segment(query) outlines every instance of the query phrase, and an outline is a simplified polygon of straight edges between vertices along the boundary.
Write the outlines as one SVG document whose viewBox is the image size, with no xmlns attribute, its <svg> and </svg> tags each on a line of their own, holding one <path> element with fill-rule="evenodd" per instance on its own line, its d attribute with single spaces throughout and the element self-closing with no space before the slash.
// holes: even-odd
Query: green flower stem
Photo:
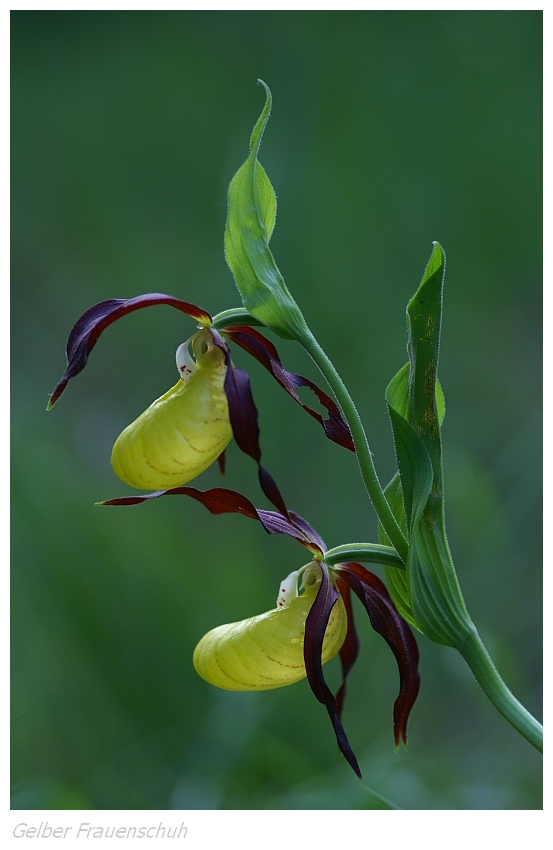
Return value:
<svg viewBox="0 0 553 850">
<path fill-rule="evenodd" d="M 223 311 L 214 316 L 211 326 L 216 330 L 220 330 L 232 325 L 243 325 L 263 327 L 263 323 L 242 308 L 236 308 Z"/>
<path fill-rule="evenodd" d="M 379 481 L 368 442 L 360 417 L 348 391 L 332 363 L 308 328 L 297 339 L 310 355 L 324 376 L 335 395 L 344 417 L 350 427 L 363 480 L 369 496 L 384 530 L 398 553 L 403 565 L 407 559 L 408 544 L 388 504 Z M 232 324 L 263 325 L 242 308 L 236 308 L 221 312 L 214 317 L 212 327 L 221 330 Z"/>
<path fill-rule="evenodd" d="M 463 641 L 459 643 L 457 647 L 484 692 L 493 705 L 514 728 L 539 751 L 543 753 L 543 730 L 542 726 L 513 695 L 502 680 L 477 632 L 475 627 L 467 632 Z"/>
<path fill-rule="evenodd" d="M 404 563 L 407 561 L 408 548 L 407 542 L 388 504 L 378 478 L 365 432 L 359 414 L 347 389 L 335 368 L 309 329 L 298 340 L 310 355 L 331 387 L 351 431 L 363 480 L 369 496 L 383 529 Z"/>
<path fill-rule="evenodd" d="M 405 566 L 401 559 L 394 548 L 378 544 L 366 543 L 355 543 L 351 544 L 345 544 L 331 549 L 324 553 L 323 558 L 324 562 L 329 565 L 333 565 L 348 561 L 357 561 L 380 564 L 396 567 L 404 570 Z"/>
</svg>

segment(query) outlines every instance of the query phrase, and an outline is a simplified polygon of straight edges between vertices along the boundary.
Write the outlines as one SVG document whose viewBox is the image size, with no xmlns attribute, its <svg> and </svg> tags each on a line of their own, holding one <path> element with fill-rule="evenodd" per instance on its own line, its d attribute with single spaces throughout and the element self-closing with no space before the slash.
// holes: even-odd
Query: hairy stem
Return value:
<svg viewBox="0 0 553 850">
<path fill-rule="evenodd" d="M 378 544 L 366 543 L 354 543 L 350 544 L 344 544 L 333 548 L 324 553 L 323 560 L 329 565 L 338 564 L 347 561 L 357 561 L 380 564 L 396 567 L 405 570 L 405 566 L 394 548 Z"/>
<path fill-rule="evenodd" d="M 389 506 L 378 478 L 368 441 L 359 414 L 351 397 L 341 378 L 330 360 L 310 331 L 306 331 L 299 341 L 312 358 L 325 378 L 332 390 L 351 431 L 362 476 L 368 494 L 382 527 L 404 563 L 407 559 L 407 542 Z"/>
<path fill-rule="evenodd" d="M 543 753 L 543 727 L 514 696 L 503 681 L 491 659 L 475 627 L 466 634 L 465 640 L 457 647 L 486 695 L 493 705 L 514 728 L 539 751 Z"/>
</svg>

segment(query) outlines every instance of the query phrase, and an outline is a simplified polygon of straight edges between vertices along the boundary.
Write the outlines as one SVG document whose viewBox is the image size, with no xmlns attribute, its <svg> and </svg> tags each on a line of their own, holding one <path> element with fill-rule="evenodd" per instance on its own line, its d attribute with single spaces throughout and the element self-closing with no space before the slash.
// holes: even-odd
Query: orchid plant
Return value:
<svg viewBox="0 0 553 850">
<path fill-rule="evenodd" d="M 124 430 L 114 443 L 111 460 L 114 472 L 126 484 L 142 493 L 104 500 L 100 505 L 135 505 L 164 496 L 188 496 L 202 503 L 212 514 L 233 512 L 258 521 L 266 532 L 290 535 L 309 552 L 309 562 L 292 570 L 280 584 L 274 609 L 240 622 L 217 626 L 200 640 L 192 656 L 195 669 L 210 685 L 229 690 L 254 691 L 283 687 L 306 677 L 316 699 L 326 707 L 340 750 L 356 773 L 362 775 L 341 721 L 347 678 L 359 653 L 351 594 L 359 598 L 375 631 L 388 643 L 398 666 L 400 685 L 392 716 L 395 745 L 406 744 L 408 719 L 419 692 L 418 650 L 414 632 L 459 651 L 496 709 L 535 747 L 542 750 L 542 728 L 536 719 L 516 700 L 499 675 L 466 609 L 447 541 L 444 506 L 441 431 L 445 405 L 437 375 L 445 263 L 443 248 L 436 242 L 419 287 L 407 307 L 408 361 L 387 387 L 386 398 L 397 460 L 397 472 L 386 487 L 381 486 L 361 418 L 342 380 L 314 336 L 279 272 L 269 246 L 276 215 L 276 197 L 269 179 L 257 157 L 271 109 L 271 93 L 262 81 L 267 101 L 251 135 L 249 156 L 229 184 L 225 255 L 244 305 L 212 316 L 204 309 L 169 295 L 153 293 L 128 299 L 108 299 L 88 309 L 76 322 L 67 340 L 67 368 L 51 395 L 48 408 L 56 402 L 71 379 L 82 371 L 99 337 L 108 326 L 137 309 L 164 304 L 180 311 L 196 323 L 196 330 L 176 349 L 177 382 Z M 289 508 L 274 478 L 262 464 L 257 412 L 247 372 L 233 365 L 232 345 L 239 346 L 265 367 L 282 389 L 322 426 L 327 437 L 342 449 L 356 454 L 359 470 L 378 519 L 378 542 L 346 543 L 330 549 L 308 521 Z M 224 472 L 225 449 L 233 437 L 240 449 L 257 463 L 260 487 L 273 509 L 258 508 L 242 494 L 224 487 L 202 490 L 187 485 L 216 461 Z M 285 369 L 276 348 L 259 328 L 301 345 L 313 359 L 334 395 L 334 399 L 309 379 Z M 324 679 L 323 664 L 339 654 L 343 681 L 334 695 Z M 308 386 L 326 411 L 325 417 L 302 402 L 297 389 Z M 388 586 L 362 564 L 373 563 L 382 566 Z"/>
</svg>

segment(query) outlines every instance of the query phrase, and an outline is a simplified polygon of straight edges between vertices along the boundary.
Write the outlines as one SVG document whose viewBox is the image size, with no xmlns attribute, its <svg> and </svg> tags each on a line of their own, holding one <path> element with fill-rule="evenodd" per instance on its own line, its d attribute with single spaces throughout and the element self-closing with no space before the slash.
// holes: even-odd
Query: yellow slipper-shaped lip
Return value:
<svg viewBox="0 0 553 850">
<path fill-rule="evenodd" d="M 223 352 L 212 344 L 210 331 L 205 328 L 180 347 L 177 353 L 177 363 L 181 377 L 175 386 L 155 401 L 130 425 L 119 436 L 113 448 L 111 460 L 114 471 L 121 480 L 135 488 L 145 490 L 171 489 L 186 484 L 210 466 L 224 450 L 232 436 L 227 399 L 223 388 L 227 369 Z M 196 362 L 187 354 L 190 343 L 194 345 L 197 355 Z"/>
<path fill-rule="evenodd" d="M 235 623 L 220 626 L 207 633 L 198 643 L 193 656 L 194 667 L 200 676 L 211 684 L 223 689 L 239 691 L 255 691 L 272 689 L 295 683 L 306 676 L 303 653 L 305 622 L 318 591 L 318 583 L 308 587 L 303 594 L 292 599 L 284 605 L 264 613 Z M 345 639 L 347 628 L 347 614 L 340 596 L 332 609 L 323 644 L 322 659 L 324 664 L 338 653 Z"/>
</svg>

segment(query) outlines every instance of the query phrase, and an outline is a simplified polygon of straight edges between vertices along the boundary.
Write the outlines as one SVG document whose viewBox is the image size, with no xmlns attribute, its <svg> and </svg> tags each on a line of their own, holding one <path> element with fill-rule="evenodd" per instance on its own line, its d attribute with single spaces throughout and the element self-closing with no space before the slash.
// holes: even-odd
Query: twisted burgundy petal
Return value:
<svg viewBox="0 0 553 850">
<path fill-rule="evenodd" d="M 360 599 L 367 611 L 373 627 L 386 641 L 394 653 L 398 666 L 400 678 L 400 692 L 394 704 L 393 719 L 396 748 L 401 740 L 407 744 L 407 726 L 409 715 L 418 695 L 420 684 L 418 665 L 419 656 L 418 649 L 413 633 L 408 625 L 398 612 L 383 582 L 376 576 L 357 563 L 340 564 L 336 569 L 340 577 Z"/>
<path fill-rule="evenodd" d="M 149 500 L 165 496 L 186 495 L 203 504 L 212 514 L 237 513 L 259 521 L 269 534 L 287 534 L 295 539 L 307 548 L 317 557 L 322 557 L 320 546 L 303 530 L 309 525 L 304 521 L 295 523 L 302 518 L 295 514 L 293 520 L 288 518 L 279 512 L 257 509 L 249 499 L 238 492 L 225 488 L 216 488 L 205 491 L 190 487 L 183 486 L 167 490 L 163 490 L 136 496 L 123 497 L 108 500 L 98 503 L 103 506 L 127 506 L 139 504 Z"/>
<path fill-rule="evenodd" d="M 276 483 L 270 474 L 261 464 L 261 451 L 259 439 L 258 412 L 253 398 L 249 376 L 247 372 L 234 366 L 232 362 L 228 346 L 218 333 L 212 330 L 214 342 L 224 354 L 227 367 L 224 388 L 229 408 L 229 417 L 235 440 L 240 449 L 249 456 L 257 463 L 260 485 L 267 498 L 276 506 L 279 511 L 287 517 L 288 513 L 284 500 Z"/>
<path fill-rule="evenodd" d="M 342 598 L 347 614 L 347 630 L 345 639 L 340 651 L 340 657 L 342 669 L 342 683 L 336 695 L 337 711 L 341 718 L 342 711 L 347 690 L 347 678 L 357 658 L 359 650 L 359 640 L 355 626 L 351 602 L 350 587 L 341 579 L 337 579 L 337 586 Z"/>
<path fill-rule="evenodd" d="M 283 368 L 279 355 L 274 345 L 255 329 L 245 326 L 232 326 L 224 329 L 224 334 L 258 360 L 273 376 L 285 390 L 301 407 L 321 424 L 328 438 L 351 451 L 355 451 L 353 440 L 348 426 L 343 419 L 335 402 L 314 383 L 308 378 L 289 372 Z M 296 391 L 300 386 L 307 386 L 314 392 L 322 405 L 328 412 L 328 418 L 324 418 L 317 412 L 302 402 Z"/>
<path fill-rule="evenodd" d="M 104 329 L 123 316 L 138 309 L 159 304 L 166 304 L 185 313 L 194 319 L 203 323 L 211 323 L 211 317 L 206 311 L 188 302 L 160 293 L 151 293 L 128 299 L 109 299 L 92 306 L 78 319 L 70 333 L 66 347 L 67 365 L 65 372 L 51 394 L 47 408 L 51 408 L 63 392 L 68 382 L 84 369 L 89 355 Z"/>
<path fill-rule="evenodd" d="M 356 774 L 361 777 L 360 769 L 341 722 L 337 702 L 325 681 L 322 666 L 322 649 L 324 636 L 332 608 L 338 599 L 340 595 L 330 580 L 327 566 L 321 562 L 322 578 L 318 593 L 306 619 L 304 645 L 304 659 L 308 681 L 315 696 L 326 708 L 334 729 L 338 745 L 340 750 Z"/>
<path fill-rule="evenodd" d="M 295 526 L 296 526 L 302 530 L 307 538 L 315 544 L 321 552 L 325 552 L 327 548 L 323 539 L 308 521 L 293 511 L 289 511 L 288 516 Z"/>
</svg>

